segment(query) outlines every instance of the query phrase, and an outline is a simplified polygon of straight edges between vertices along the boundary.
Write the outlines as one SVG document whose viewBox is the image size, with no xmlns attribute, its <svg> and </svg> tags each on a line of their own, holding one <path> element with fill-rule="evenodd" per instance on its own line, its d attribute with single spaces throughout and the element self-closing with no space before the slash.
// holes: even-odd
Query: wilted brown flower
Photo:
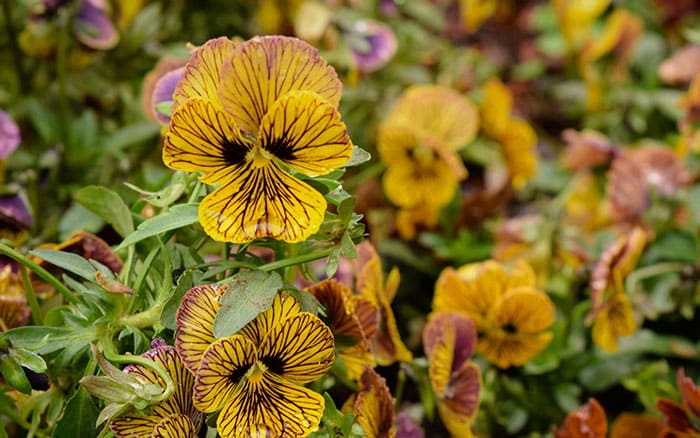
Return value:
<svg viewBox="0 0 700 438">
<path fill-rule="evenodd" d="M 691 175 L 678 157 L 672 150 L 662 147 L 649 146 L 633 150 L 624 151 L 619 157 L 614 160 L 608 175 L 607 195 L 611 203 L 611 214 L 614 219 L 620 222 L 632 223 L 638 222 L 641 216 L 650 204 L 650 192 L 654 191 L 660 195 L 665 196 L 673 195 L 677 190 L 691 183 Z"/>
<path fill-rule="evenodd" d="M 601 405 L 595 399 L 591 398 L 588 402 L 582 406 L 579 410 L 568 414 L 560 430 L 555 428 L 555 438 L 606 438 L 607 434 L 607 420 L 605 412 Z"/>
<path fill-rule="evenodd" d="M 606 164 L 614 158 L 617 148 L 615 144 L 602 134 L 595 131 L 589 130 L 577 131 L 573 129 L 567 129 L 562 132 L 562 137 L 567 146 L 563 156 L 562 163 L 564 167 L 573 171 L 579 171 Z"/>
</svg>

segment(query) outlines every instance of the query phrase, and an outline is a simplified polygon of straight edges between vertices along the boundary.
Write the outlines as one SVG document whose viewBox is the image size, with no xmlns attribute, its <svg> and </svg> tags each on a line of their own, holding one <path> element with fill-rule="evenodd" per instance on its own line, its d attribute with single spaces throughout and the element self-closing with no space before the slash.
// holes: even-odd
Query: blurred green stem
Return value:
<svg viewBox="0 0 700 438">
<path fill-rule="evenodd" d="M 26 298 L 29 305 L 31 309 L 32 321 L 34 325 L 43 325 L 43 318 L 33 286 L 29 277 L 26 269 L 23 265 L 19 265 L 19 272 L 24 288 Z"/>
<path fill-rule="evenodd" d="M 27 80 L 28 76 L 24 71 L 22 62 L 23 58 L 18 43 L 18 35 L 13 20 L 12 3 L 17 0 L 2 0 L 2 7 L 5 18 L 5 28 L 7 32 L 10 49 L 13 59 L 13 63 L 19 86 L 19 94 L 24 95 L 29 88 Z"/>
<path fill-rule="evenodd" d="M 625 283 L 625 291 L 629 293 L 636 290 L 638 284 L 645 279 L 672 272 L 681 272 L 687 264 L 679 262 L 664 262 L 647 266 L 636 270 L 627 276 Z"/>
<path fill-rule="evenodd" d="M 43 280 L 50 284 L 72 304 L 78 304 L 79 301 L 72 292 L 55 277 L 46 270 L 25 256 L 14 249 L 0 242 L 0 254 L 4 255 L 16 261 L 30 270 Z"/>
</svg>

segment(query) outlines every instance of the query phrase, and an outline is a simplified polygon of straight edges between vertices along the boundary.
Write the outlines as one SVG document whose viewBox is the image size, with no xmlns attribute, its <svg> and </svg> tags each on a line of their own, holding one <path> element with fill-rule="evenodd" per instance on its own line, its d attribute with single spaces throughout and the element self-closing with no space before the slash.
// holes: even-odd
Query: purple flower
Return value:
<svg viewBox="0 0 700 438">
<path fill-rule="evenodd" d="M 163 111 L 159 106 L 159 104 L 165 103 L 173 101 L 173 93 L 180 79 L 182 78 L 184 67 L 180 67 L 165 74 L 158 80 L 154 88 L 152 97 L 153 111 L 158 121 L 166 124 L 170 122 L 170 114 Z"/>
<path fill-rule="evenodd" d="M 391 29 L 383 23 L 373 20 L 361 20 L 356 22 L 350 32 L 349 41 L 351 52 L 357 68 L 364 73 L 369 73 L 377 70 L 383 66 L 392 58 L 396 51 L 397 47 L 396 37 Z"/>
<path fill-rule="evenodd" d="M 77 14 L 73 23 L 73 27 L 74 33 L 78 41 L 90 49 L 101 50 L 108 50 L 113 48 L 119 40 L 119 36 L 115 27 L 107 14 L 108 7 L 104 0 L 83 0 L 81 7 Z"/>
<path fill-rule="evenodd" d="M 397 414 L 396 419 L 396 438 L 425 438 L 425 433 L 423 429 L 416 423 L 406 411 L 402 411 Z"/>
<path fill-rule="evenodd" d="M 33 217 L 29 211 L 22 197 L 16 194 L 9 195 L 4 195 L 0 196 L 0 227 L 7 228 L 17 231 L 31 228 L 34 222 Z"/>
<path fill-rule="evenodd" d="M 21 141 L 19 128 L 12 118 L 4 111 L 0 110 L 0 160 L 4 159 L 12 153 L 17 148 Z"/>
</svg>

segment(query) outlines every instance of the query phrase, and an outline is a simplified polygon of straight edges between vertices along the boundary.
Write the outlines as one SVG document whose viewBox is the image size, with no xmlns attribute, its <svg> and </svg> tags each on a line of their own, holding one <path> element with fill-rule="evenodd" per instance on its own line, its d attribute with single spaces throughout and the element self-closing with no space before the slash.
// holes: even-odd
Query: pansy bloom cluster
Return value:
<svg viewBox="0 0 700 438">
<path fill-rule="evenodd" d="M 270 237 L 289 242 L 303 241 L 319 229 L 326 209 L 326 201 L 321 193 L 299 178 L 323 175 L 345 164 L 352 154 L 352 145 L 337 108 L 342 86 L 333 69 L 318 54 L 314 48 L 298 39 L 281 37 L 257 37 L 239 44 L 226 38 L 213 39 L 195 51 L 185 68 L 173 94 L 174 105 L 163 151 L 163 160 L 170 168 L 191 172 L 202 172 L 201 181 L 218 187 L 203 199 L 199 207 L 199 219 L 206 232 L 215 240 L 242 243 L 258 238 Z"/>
</svg>

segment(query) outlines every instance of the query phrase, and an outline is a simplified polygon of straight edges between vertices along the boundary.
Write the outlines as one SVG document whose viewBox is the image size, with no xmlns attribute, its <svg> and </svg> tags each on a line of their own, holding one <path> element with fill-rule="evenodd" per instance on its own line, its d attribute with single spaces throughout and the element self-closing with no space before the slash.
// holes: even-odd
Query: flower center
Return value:
<svg viewBox="0 0 700 438">
<path fill-rule="evenodd" d="M 258 146 L 251 149 L 246 156 L 246 161 L 252 162 L 254 168 L 259 168 L 265 166 L 274 156 L 264 149 Z"/>
<path fill-rule="evenodd" d="M 267 366 L 259 361 L 255 361 L 248 371 L 246 377 L 249 382 L 253 384 L 257 384 L 263 380 L 264 372 L 267 371 Z"/>
</svg>

